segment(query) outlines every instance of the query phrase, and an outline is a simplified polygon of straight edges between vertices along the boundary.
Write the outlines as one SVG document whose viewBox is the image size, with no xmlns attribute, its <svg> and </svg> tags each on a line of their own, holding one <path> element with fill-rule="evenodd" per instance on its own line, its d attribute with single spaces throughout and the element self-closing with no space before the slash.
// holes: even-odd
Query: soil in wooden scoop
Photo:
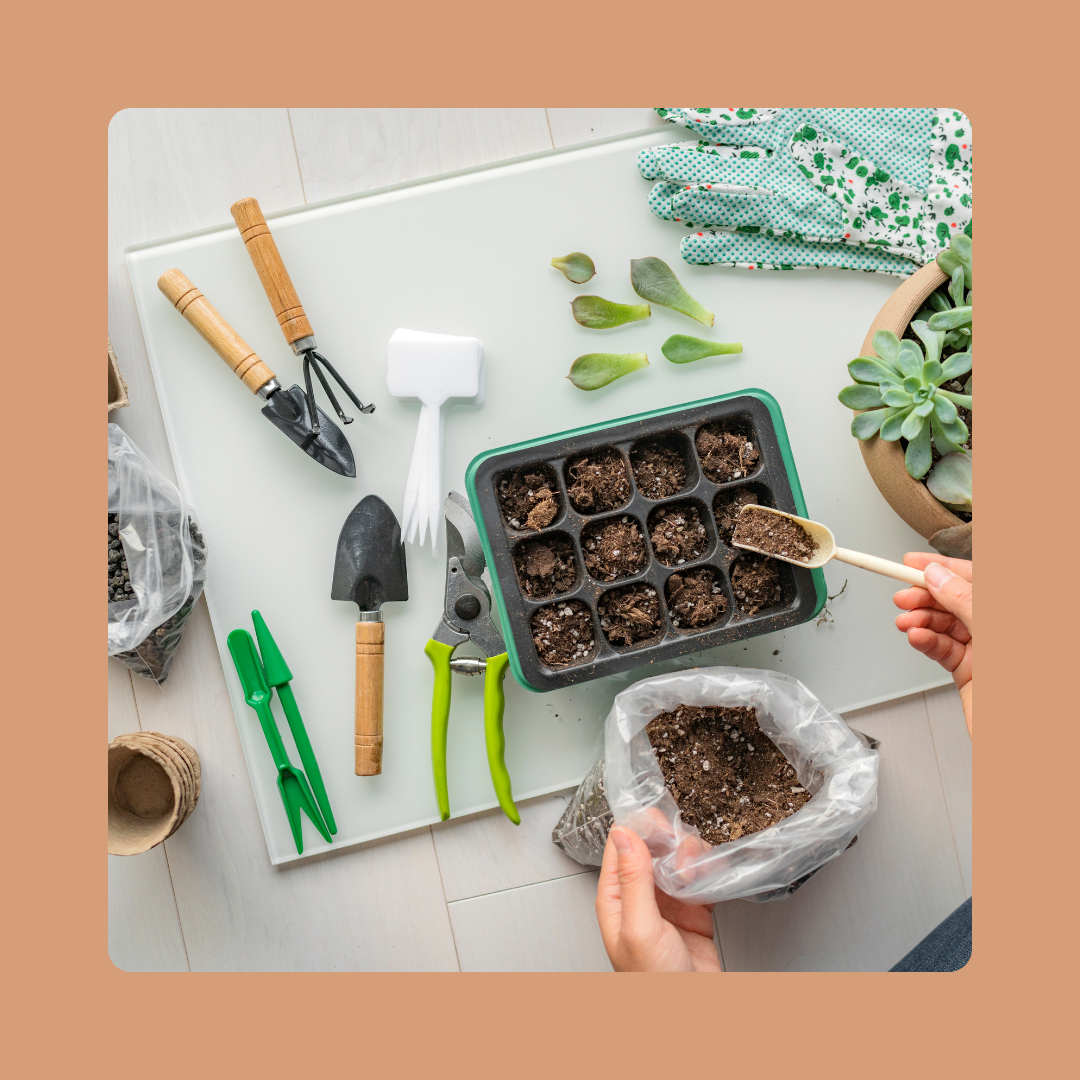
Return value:
<svg viewBox="0 0 1080 1080">
<path fill-rule="evenodd" d="M 725 543 L 731 544 L 739 512 L 744 505 L 757 505 L 760 501 L 758 494 L 749 488 L 742 488 L 730 494 L 719 493 L 714 501 L 713 508 L 719 534 Z"/>
<path fill-rule="evenodd" d="M 559 511 L 559 497 L 554 473 L 546 467 L 530 466 L 516 470 L 500 479 L 497 488 L 499 502 L 505 522 L 514 529 L 537 531 L 552 523 Z"/>
<path fill-rule="evenodd" d="M 630 483 L 625 464 L 620 454 L 611 448 L 575 458 L 568 463 L 567 473 L 570 481 L 568 493 L 572 506 L 581 513 L 591 514 L 612 510 L 624 505 L 630 499 Z"/>
<path fill-rule="evenodd" d="M 681 705 L 669 712 L 662 712 L 645 728 L 661 767 L 665 782 L 680 810 L 683 821 L 697 828 L 705 842 L 715 846 L 767 828 L 799 811 L 812 797 L 797 780 L 796 772 L 775 744 L 759 729 L 754 708 L 730 708 Z"/>
<path fill-rule="evenodd" d="M 661 507 L 653 512 L 649 520 L 650 538 L 656 558 L 665 566 L 677 566 L 702 556 L 709 546 L 707 532 L 701 521 L 698 507 L 692 502 Z"/>
<path fill-rule="evenodd" d="M 631 462 L 637 487 L 647 499 L 661 499 L 677 494 L 685 487 L 687 471 L 683 457 L 674 447 L 660 440 L 653 440 L 636 445 L 631 452 Z"/>
<path fill-rule="evenodd" d="M 733 565 L 730 573 L 732 590 L 737 607 L 742 614 L 751 616 L 780 602 L 782 593 L 777 562 L 763 556 L 743 551 Z"/>
<path fill-rule="evenodd" d="M 573 551 L 570 540 L 557 536 L 540 540 L 527 540 L 518 545 L 514 553 L 514 562 L 522 590 L 530 597 L 541 598 L 564 592 L 573 587 L 577 576 Z"/>
<path fill-rule="evenodd" d="M 645 544 L 640 525 L 634 518 L 624 517 L 591 524 L 583 531 L 582 538 L 585 565 L 591 575 L 601 581 L 610 582 L 634 575 L 644 567 L 646 560 Z"/>
<path fill-rule="evenodd" d="M 727 609 L 727 600 L 716 579 L 715 571 L 707 567 L 671 575 L 664 586 L 673 625 L 684 630 L 701 628 L 717 621 Z"/>
<path fill-rule="evenodd" d="M 797 522 L 762 510 L 749 509 L 740 513 L 734 536 L 734 542 L 749 545 L 770 554 L 807 562 L 817 549 L 817 545 L 804 527 Z"/>
<path fill-rule="evenodd" d="M 718 421 L 702 426 L 696 437 L 696 446 L 705 475 L 715 483 L 724 483 L 750 474 L 760 461 L 760 452 L 748 437 L 740 433 L 724 430 Z"/>
<path fill-rule="evenodd" d="M 598 605 L 602 629 L 609 642 L 617 646 L 628 646 L 653 637 L 662 625 L 658 599 L 655 588 L 646 583 L 609 591 L 601 596 Z"/>
<path fill-rule="evenodd" d="M 551 604 L 535 612 L 531 621 L 532 637 L 541 661 L 551 668 L 559 668 L 586 661 L 592 657 L 595 644 L 592 613 L 582 601 L 570 600 L 564 602 Z"/>
</svg>

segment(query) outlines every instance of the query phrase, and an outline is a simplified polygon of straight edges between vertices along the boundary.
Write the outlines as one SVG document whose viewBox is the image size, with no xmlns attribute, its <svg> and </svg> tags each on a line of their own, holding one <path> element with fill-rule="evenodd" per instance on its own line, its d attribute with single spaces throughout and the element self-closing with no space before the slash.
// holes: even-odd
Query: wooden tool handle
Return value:
<svg viewBox="0 0 1080 1080">
<path fill-rule="evenodd" d="M 179 270 L 174 268 L 167 271 L 158 279 L 158 287 L 176 308 L 214 349 L 254 394 L 275 376 L 270 369 L 243 340 L 190 280 Z"/>
<path fill-rule="evenodd" d="M 233 204 L 231 211 L 287 342 L 291 345 L 299 339 L 313 336 L 313 331 L 258 203 L 255 198 L 246 198 Z"/>
<path fill-rule="evenodd" d="M 382 772 L 384 655 L 385 624 L 381 621 L 356 623 L 355 743 L 355 775 L 360 776 L 378 775 Z"/>
<path fill-rule="evenodd" d="M 925 588 L 925 580 L 923 571 L 898 563 L 875 556 L 847 549 L 836 547 L 833 558 L 845 563 L 916 586 Z"/>
</svg>

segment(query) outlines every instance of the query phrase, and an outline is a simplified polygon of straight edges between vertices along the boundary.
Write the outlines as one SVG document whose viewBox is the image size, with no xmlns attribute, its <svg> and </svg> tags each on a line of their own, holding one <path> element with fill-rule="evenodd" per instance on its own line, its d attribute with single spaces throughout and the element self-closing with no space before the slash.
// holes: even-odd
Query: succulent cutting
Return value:
<svg viewBox="0 0 1080 1080">
<path fill-rule="evenodd" d="M 567 378 L 579 389 L 591 391 L 604 386 L 627 374 L 647 366 L 649 362 L 646 353 L 615 354 L 611 353 L 593 353 L 580 356 L 574 362 Z"/>
<path fill-rule="evenodd" d="M 689 295 L 669 266 L 658 257 L 631 260 L 631 280 L 635 291 L 644 299 L 676 310 L 708 326 L 714 326 L 714 314 Z"/>
<path fill-rule="evenodd" d="M 581 252 L 572 252 L 566 256 L 553 258 L 550 264 L 560 271 L 569 281 L 579 284 L 589 281 L 595 274 L 595 264 L 589 256 Z"/>
<path fill-rule="evenodd" d="M 706 357 L 739 353 L 743 351 L 741 342 L 728 343 L 714 342 L 692 336 L 676 334 L 669 337 L 661 347 L 661 351 L 670 362 L 678 364 L 690 363 Z"/>
<path fill-rule="evenodd" d="M 575 298 L 571 303 L 574 319 L 583 326 L 593 329 L 607 329 L 652 317 L 649 304 L 622 304 L 594 295 L 583 295 Z"/>
</svg>

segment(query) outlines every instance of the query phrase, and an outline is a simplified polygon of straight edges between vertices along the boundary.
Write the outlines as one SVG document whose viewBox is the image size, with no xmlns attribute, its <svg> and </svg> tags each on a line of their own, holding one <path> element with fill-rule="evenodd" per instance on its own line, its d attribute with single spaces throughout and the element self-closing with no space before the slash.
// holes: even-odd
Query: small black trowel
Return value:
<svg viewBox="0 0 1080 1080">
<path fill-rule="evenodd" d="M 380 608 L 386 601 L 404 601 L 408 599 L 407 567 L 399 523 L 389 506 L 377 495 L 368 495 L 356 505 L 345 520 L 338 540 L 331 595 L 332 600 L 356 602 L 360 610 L 356 630 L 355 730 L 355 774 L 359 776 L 377 776 L 382 770 L 383 733 L 382 728 L 385 629 Z"/>
<path fill-rule="evenodd" d="M 318 431 L 314 430 L 308 397 L 299 385 L 282 388 L 271 370 L 243 340 L 190 280 L 179 269 L 170 269 L 158 279 L 158 287 L 174 306 L 215 350 L 251 391 L 267 402 L 261 411 L 265 417 L 311 457 L 333 472 L 351 478 L 356 476 L 354 458 L 349 443 L 337 425 L 317 406 Z"/>
</svg>

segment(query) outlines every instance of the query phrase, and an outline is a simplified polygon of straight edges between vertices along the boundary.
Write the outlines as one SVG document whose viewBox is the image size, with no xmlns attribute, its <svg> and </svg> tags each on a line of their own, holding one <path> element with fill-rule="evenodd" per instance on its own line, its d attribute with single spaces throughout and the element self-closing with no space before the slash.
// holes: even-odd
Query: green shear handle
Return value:
<svg viewBox="0 0 1080 1080">
<path fill-rule="evenodd" d="M 520 815 L 513 801 L 510 777 L 504 761 L 505 742 L 503 720 L 505 700 L 503 682 L 508 665 L 508 655 L 504 652 L 486 659 L 484 700 L 485 738 L 490 774 L 498 801 L 507 817 L 515 824 L 520 824 Z M 425 652 L 431 661 L 434 673 L 434 685 L 432 707 L 432 759 L 435 788 L 441 821 L 450 817 L 446 767 L 446 753 L 451 695 L 451 660 L 455 647 L 430 639 L 425 646 Z"/>
</svg>

